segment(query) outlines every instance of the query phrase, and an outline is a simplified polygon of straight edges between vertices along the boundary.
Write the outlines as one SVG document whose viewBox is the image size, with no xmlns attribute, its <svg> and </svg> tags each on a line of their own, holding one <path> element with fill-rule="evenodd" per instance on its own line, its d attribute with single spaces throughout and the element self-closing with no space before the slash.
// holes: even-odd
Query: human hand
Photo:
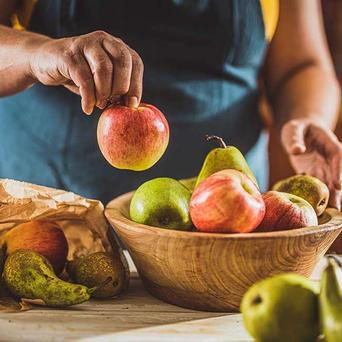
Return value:
<svg viewBox="0 0 342 342">
<path fill-rule="evenodd" d="M 48 39 L 43 41 L 31 52 L 30 67 L 33 78 L 46 85 L 62 85 L 81 96 L 82 110 L 87 114 L 91 114 L 95 105 L 101 109 L 106 106 L 108 101 L 113 102 L 123 99 L 126 106 L 137 107 L 140 102 L 142 93 L 143 63 L 139 55 L 121 40 L 103 31 L 97 31 L 76 37 L 57 39 Z"/>
<path fill-rule="evenodd" d="M 342 190 L 342 145 L 332 131 L 320 124 L 314 122 L 309 119 L 295 119 L 289 121 L 282 127 L 281 136 L 282 143 L 289 157 L 291 163 L 296 173 L 314 176 L 326 183 L 330 191 L 330 197 L 329 202 L 330 206 L 334 207 L 341 211 Z"/>
</svg>

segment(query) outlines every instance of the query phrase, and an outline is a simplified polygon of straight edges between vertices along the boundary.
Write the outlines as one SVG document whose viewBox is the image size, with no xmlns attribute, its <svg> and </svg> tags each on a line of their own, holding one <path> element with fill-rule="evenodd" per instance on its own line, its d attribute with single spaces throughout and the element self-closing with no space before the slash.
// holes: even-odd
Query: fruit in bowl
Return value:
<svg viewBox="0 0 342 342">
<path fill-rule="evenodd" d="M 130 204 L 130 216 L 133 221 L 144 224 L 162 228 L 182 230 L 190 230 L 192 227 L 189 211 L 189 203 L 191 195 L 191 191 L 178 181 L 174 179 L 164 177 L 166 178 L 156 178 L 144 183 L 135 191 Z"/>
<path fill-rule="evenodd" d="M 272 190 L 289 193 L 296 195 L 304 199 L 311 204 L 315 211 L 318 217 L 322 214 L 326 208 L 329 200 L 329 190 L 326 184 L 317 178 L 307 175 L 297 175 L 278 181 L 272 188 Z"/>
<path fill-rule="evenodd" d="M 277 232 L 238 234 L 213 234 L 200 232 L 178 231 L 167 229 L 160 229 L 136 223 L 129 216 L 129 209 L 133 192 L 122 195 L 112 200 L 106 207 L 105 215 L 115 231 L 123 242 L 128 248 L 146 289 L 156 297 L 169 303 L 192 309 L 210 311 L 235 311 L 239 308 L 242 297 L 249 287 L 257 281 L 275 274 L 293 272 L 308 277 L 333 241 L 342 230 L 342 213 L 333 208 L 328 208 L 323 223 L 315 227 L 295 230 L 285 230 Z"/>
<path fill-rule="evenodd" d="M 220 147 L 214 149 L 209 152 L 205 159 L 196 181 L 195 186 L 196 187 L 204 180 L 211 175 L 219 171 L 227 169 L 235 169 L 242 172 L 248 176 L 252 180 L 258 189 L 258 184 L 256 179 L 254 175 L 241 152 L 234 146 L 227 146 L 222 138 L 214 135 L 207 135 L 206 138 L 207 141 L 215 140 L 220 143 Z"/>
<path fill-rule="evenodd" d="M 256 231 L 266 232 L 299 228 L 310 226 L 316 226 L 318 222 L 316 214 L 312 206 L 304 199 L 295 195 L 283 192 L 273 191 L 268 191 L 262 195 L 266 208 L 265 216 Z"/>
<path fill-rule="evenodd" d="M 265 205 L 262 196 L 253 181 L 243 173 L 234 169 L 227 169 L 215 173 L 204 180 L 197 186 L 192 194 L 190 205 L 190 213 L 193 223 L 198 230 L 204 232 L 244 233 L 253 231 L 261 222 L 265 214 Z"/>
<path fill-rule="evenodd" d="M 119 169 L 125 169 L 137 171 L 145 170 L 153 166 L 163 155 L 167 147 L 169 140 L 169 128 L 167 120 L 161 111 L 152 105 L 141 103 L 138 108 L 131 108 L 121 105 L 113 105 L 104 110 L 99 119 L 97 129 L 97 138 L 100 149 L 104 157 L 111 165 Z"/>
</svg>

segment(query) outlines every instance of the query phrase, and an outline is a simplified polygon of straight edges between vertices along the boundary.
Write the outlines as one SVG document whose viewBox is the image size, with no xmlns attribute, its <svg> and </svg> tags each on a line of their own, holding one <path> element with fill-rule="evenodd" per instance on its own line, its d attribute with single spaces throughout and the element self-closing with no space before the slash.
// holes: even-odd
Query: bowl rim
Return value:
<svg viewBox="0 0 342 342">
<path fill-rule="evenodd" d="M 131 191 L 117 197 L 110 201 L 105 207 L 104 214 L 113 227 L 112 221 L 114 224 L 118 222 L 127 229 L 136 232 L 151 231 L 155 234 L 171 237 L 170 236 L 187 239 L 196 237 L 201 238 L 230 239 L 255 239 L 276 238 L 280 238 L 301 236 L 338 230 L 342 228 L 342 213 L 336 209 L 332 208 L 327 208 L 325 212 L 330 217 L 328 221 L 319 225 L 293 229 L 269 232 L 260 232 L 238 233 L 214 233 L 194 231 L 187 231 L 170 229 L 151 226 L 135 222 L 126 217 L 122 212 L 122 208 L 127 205 L 132 196 L 135 191 Z"/>
</svg>

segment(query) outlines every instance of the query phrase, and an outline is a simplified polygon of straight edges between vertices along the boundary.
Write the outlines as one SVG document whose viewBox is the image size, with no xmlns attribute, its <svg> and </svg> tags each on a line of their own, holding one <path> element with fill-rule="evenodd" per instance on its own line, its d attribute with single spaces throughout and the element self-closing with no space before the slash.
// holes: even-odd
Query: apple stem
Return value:
<svg viewBox="0 0 342 342">
<path fill-rule="evenodd" d="M 224 140 L 222 140 L 224 139 L 215 135 L 210 135 L 206 134 L 205 137 L 206 141 L 208 141 L 215 140 L 219 142 L 221 148 L 227 148 L 227 146 Z"/>
</svg>

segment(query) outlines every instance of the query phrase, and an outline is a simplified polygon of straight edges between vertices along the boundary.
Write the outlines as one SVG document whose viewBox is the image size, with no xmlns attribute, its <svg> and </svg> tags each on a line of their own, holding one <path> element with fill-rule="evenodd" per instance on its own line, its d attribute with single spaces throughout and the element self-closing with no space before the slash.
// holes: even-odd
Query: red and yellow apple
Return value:
<svg viewBox="0 0 342 342">
<path fill-rule="evenodd" d="M 43 220 L 35 220 L 20 224 L 5 234 L 3 238 L 3 241 L 6 247 L 6 254 L 9 255 L 19 249 L 26 249 L 34 251 L 46 257 L 52 265 L 56 274 L 61 273 L 65 265 L 68 252 L 68 244 L 63 231 L 56 223 Z"/>
<path fill-rule="evenodd" d="M 314 226 L 318 224 L 317 216 L 314 209 L 307 201 L 300 197 L 292 194 L 275 191 L 269 191 L 263 194 L 266 210 L 263 220 L 257 230 L 262 232 L 285 230 L 305 227 L 308 226 Z"/>
<path fill-rule="evenodd" d="M 242 172 L 232 169 L 227 169 L 215 173 L 204 180 L 195 188 L 190 201 L 190 213 L 192 221 L 198 231 L 207 232 L 238 233 L 244 233 L 253 231 L 261 222 L 265 213 L 265 205 L 262 196 L 256 186 L 250 178 Z"/>
<path fill-rule="evenodd" d="M 167 147 L 169 140 L 169 127 L 166 119 L 162 112 L 152 105 L 142 103 L 136 108 L 131 108 L 121 105 L 113 105 L 104 110 L 99 119 L 97 130 L 97 138 L 100 149 L 106 160 L 113 166 L 119 169 L 126 169 L 138 171 L 146 170 L 154 165 L 163 155 Z"/>
</svg>

